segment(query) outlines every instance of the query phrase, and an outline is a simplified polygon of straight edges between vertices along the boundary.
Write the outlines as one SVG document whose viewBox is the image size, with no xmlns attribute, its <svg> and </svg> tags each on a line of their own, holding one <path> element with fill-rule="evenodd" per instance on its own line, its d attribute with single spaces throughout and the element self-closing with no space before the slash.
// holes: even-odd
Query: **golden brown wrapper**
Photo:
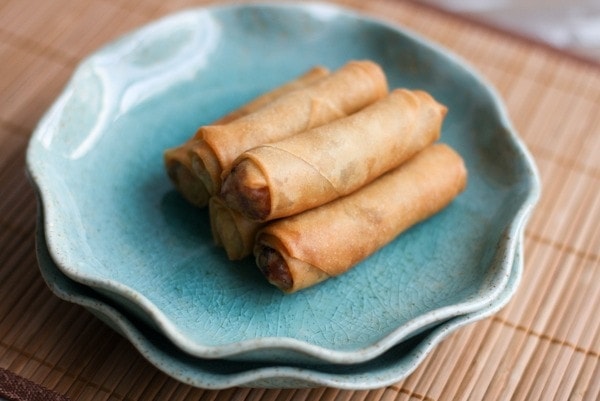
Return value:
<svg viewBox="0 0 600 401">
<path fill-rule="evenodd" d="M 255 222 L 248 219 L 239 213 L 227 207 L 221 199 L 217 197 L 211 197 L 208 204 L 212 236 L 217 246 L 222 246 L 225 250 L 229 260 L 240 260 L 252 254 L 253 250 L 255 236 L 257 232 L 264 224 Z"/>
<path fill-rule="evenodd" d="M 253 148 L 241 154 L 234 162 L 230 173 L 224 180 L 221 195 L 232 209 L 237 210 L 252 219 L 266 221 L 299 213 L 305 210 L 321 205 L 352 192 L 397 166 L 438 139 L 447 108 L 438 102 L 429 93 L 419 90 L 397 89 L 384 98 L 349 116 L 281 140 Z"/>
<path fill-rule="evenodd" d="M 190 203 L 202 207 L 206 205 L 210 196 L 204 183 L 193 173 L 190 156 L 190 152 L 198 140 L 197 132 L 193 137 L 179 146 L 168 149 L 164 152 L 164 162 L 167 173 L 176 188 Z M 261 95 L 235 110 L 223 116 L 214 122 L 213 125 L 225 124 L 251 113 L 255 111 L 283 95 L 290 92 L 307 86 L 328 75 L 330 71 L 326 68 L 321 66 L 317 66 L 312 68 L 300 76 L 277 87 L 272 90 Z"/>
<path fill-rule="evenodd" d="M 168 176 L 178 192 L 189 202 L 194 205 L 201 206 L 205 206 L 209 196 L 206 187 L 192 171 L 191 162 L 189 155 L 189 147 L 193 143 L 189 141 L 180 146 L 168 149 L 164 153 L 163 157 L 166 171 Z"/>
<path fill-rule="evenodd" d="M 256 238 L 254 253 L 258 266 L 272 284 L 289 293 L 308 287 L 326 279 L 343 273 L 392 240 L 406 229 L 442 210 L 466 187 L 467 172 L 462 158 L 448 146 L 434 143 L 400 166 L 353 193 L 324 205 L 293 216 L 281 219 L 268 224 L 259 231 Z"/>
<path fill-rule="evenodd" d="M 355 112 L 385 96 L 388 91 L 386 76 L 380 66 L 371 61 L 351 61 L 326 77 L 305 88 L 294 91 L 282 96 L 258 110 L 225 125 L 200 127 L 199 134 L 200 140 L 191 153 L 193 170 L 207 185 L 207 191 L 212 194 L 218 194 L 221 186 L 222 173 L 229 169 L 234 159 L 244 151 L 256 146 L 288 137 L 308 129 L 322 125 Z"/>
<path fill-rule="evenodd" d="M 321 66 L 315 66 L 310 69 L 298 77 L 283 84 L 259 96 L 237 109 L 223 116 L 214 122 L 213 125 L 219 125 L 228 123 L 244 116 L 250 114 L 280 97 L 295 90 L 303 88 L 310 85 L 328 75 L 330 72 L 328 68 Z"/>
</svg>

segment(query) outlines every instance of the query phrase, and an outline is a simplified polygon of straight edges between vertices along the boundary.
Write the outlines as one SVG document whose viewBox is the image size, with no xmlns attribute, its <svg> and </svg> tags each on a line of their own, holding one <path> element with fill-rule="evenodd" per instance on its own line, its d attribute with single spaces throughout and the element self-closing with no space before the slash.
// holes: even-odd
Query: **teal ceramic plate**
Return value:
<svg viewBox="0 0 600 401">
<path fill-rule="evenodd" d="M 532 159 L 514 131 L 498 95 L 469 67 L 448 52 L 402 29 L 330 5 L 306 4 L 231 6 L 193 9 L 167 16 L 115 41 L 84 60 L 56 102 L 42 119 L 32 137 L 27 156 L 28 170 L 41 196 L 48 247 L 58 267 L 69 278 L 103 293 L 148 323 L 189 355 L 205 358 L 356 363 L 377 357 L 404 339 L 440 321 L 480 310 L 500 296 L 508 280 L 520 231 L 538 196 L 538 179 Z M 163 169 L 162 150 L 185 141 L 200 126 L 318 63 L 334 69 L 351 59 L 372 59 L 383 65 L 392 87 L 424 88 L 449 107 L 441 138 L 464 156 L 470 176 L 468 188 L 443 212 L 416 226 L 346 274 L 296 294 L 284 295 L 264 281 L 251 260 L 231 264 L 222 250 L 213 246 L 206 212 L 189 206 L 172 188 Z"/>
<path fill-rule="evenodd" d="M 325 386 L 348 389 L 372 389 L 392 384 L 409 375 L 437 344 L 458 328 L 493 314 L 507 303 L 515 291 L 520 280 L 523 266 L 522 253 L 522 236 L 518 241 L 516 254 L 507 284 L 495 300 L 477 311 L 446 320 L 396 345 L 381 355 L 369 361 L 353 365 L 284 363 L 246 362 L 194 358 L 178 349 L 166 338 L 135 317 L 130 315 L 119 306 L 85 286 L 71 280 L 61 272 L 52 259 L 47 248 L 41 223 L 38 227 L 36 248 L 41 272 L 50 289 L 59 297 L 70 302 L 83 306 L 129 340 L 140 353 L 157 368 L 176 379 L 197 387 L 213 389 L 221 389 L 238 386 L 276 388 L 293 388 Z"/>
</svg>

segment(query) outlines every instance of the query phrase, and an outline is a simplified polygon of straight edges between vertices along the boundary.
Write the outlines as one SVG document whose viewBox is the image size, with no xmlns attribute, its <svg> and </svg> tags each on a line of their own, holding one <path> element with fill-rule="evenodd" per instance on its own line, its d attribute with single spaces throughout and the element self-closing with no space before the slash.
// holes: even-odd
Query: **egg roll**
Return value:
<svg viewBox="0 0 600 401">
<path fill-rule="evenodd" d="M 439 139 L 443 120 L 448 109 L 425 91 L 418 90 L 396 89 L 384 98 L 347 117 L 279 141 L 255 147 L 243 153 L 234 161 L 231 171 L 223 181 L 221 195 L 228 206 L 254 220 L 265 221 L 292 215 L 323 204 L 350 193 L 400 164 L 418 152 Z"/>
<path fill-rule="evenodd" d="M 204 184 L 192 173 L 191 160 L 189 154 L 190 150 L 198 139 L 197 132 L 194 136 L 179 146 L 168 149 L 164 152 L 164 162 L 167 174 L 177 190 L 191 203 L 198 206 L 206 206 L 209 195 Z M 326 68 L 321 66 L 317 66 L 312 68 L 300 76 L 257 97 L 239 108 L 228 113 L 212 123 L 213 125 L 225 124 L 251 113 L 255 111 L 279 97 L 294 90 L 305 87 L 328 75 L 330 71 Z"/>
<path fill-rule="evenodd" d="M 330 277 L 340 275 L 391 241 L 408 228 L 445 208 L 466 187 L 467 171 L 461 156 L 447 145 L 438 143 L 429 146 L 404 163 L 353 193 L 321 206 L 290 217 L 280 219 L 267 224 L 258 231 L 255 241 L 254 254 L 257 266 L 269 282 L 288 294 L 318 283 Z"/>
<path fill-rule="evenodd" d="M 190 152 L 193 172 L 205 183 L 207 192 L 212 195 L 219 194 L 223 172 L 229 169 L 234 159 L 244 151 L 261 144 L 272 142 L 327 123 L 355 112 L 387 95 L 388 91 L 387 80 L 383 71 L 379 65 L 371 61 L 351 61 L 324 78 L 305 88 L 294 91 L 282 96 L 258 110 L 225 125 L 203 126 L 199 131 L 201 140 L 196 143 Z"/>
<path fill-rule="evenodd" d="M 264 224 L 250 220 L 241 214 L 227 207 L 221 199 L 217 197 L 211 197 L 208 204 L 211 229 L 212 235 L 216 245 L 224 248 L 229 260 L 240 260 L 253 254 L 254 239 L 257 232 Z"/>
</svg>

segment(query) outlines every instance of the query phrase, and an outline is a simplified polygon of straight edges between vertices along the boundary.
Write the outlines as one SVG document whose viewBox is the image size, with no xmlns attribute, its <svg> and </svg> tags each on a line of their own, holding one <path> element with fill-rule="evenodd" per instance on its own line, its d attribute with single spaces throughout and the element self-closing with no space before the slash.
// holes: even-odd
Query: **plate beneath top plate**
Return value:
<svg viewBox="0 0 600 401">
<path fill-rule="evenodd" d="M 275 388 L 294 388 L 327 386 L 354 390 L 379 388 L 399 381 L 409 375 L 441 341 L 458 328 L 491 315 L 506 304 L 516 290 L 521 277 L 523 265 L 522 252 L 522 232 L 507 285 L 495 300 L 480 310 L 446 320 L 411 338 L 396 345 L 378 357 L 362 363 L 351 365 L 320 364 L 316 365 L 293 363 L 235 361 L 193 358 L 174 346 L 169 340 L 110 301 L 100 296 L 90 288 L 73 281 L 63 274 L 52 260 L 47 249 L 42 225 L 38 225 L 36 246 L 41 273 L 51 290 L 62 299 L 83 306 L 125 337 L 153 365 L 170 376 L 197 387 L 213 389 L 222 389 L 237 386 Z"/>
<path fill-rule="evenodd" d="M 183 351 L 196 357 L 259 360 L 311 361 L 317 363 L 358 363 L 378 356 L 402 340 L 435 323 L 484 308 L 501 294 L 509 278 L 518 235 L 538 197 L 539 182 L 533 161 L 511 125 L 499 97 L 470 67 L 443 49 L 400 28 L 334 6 L 317 4 L 227 6 L 192 9 L 165 17 L 119 39 L 84 60 L 32 136 L 27 155 L 28 171 L 40 193 L 49 250 L 59 269 L 71 279 L 102 292 L 155 327 Z M 449 108 L 441 138 L 464 156 L 470 176 L 468 188 L 447 209 L 411 229 L 347 273 L 296 294 L 285 295 L 266 283 L 250 259 L 237 263 L 228 262 L 222 250 L 213 246 L 206 210 L 193 209 L 173 189 L 163 169 L 162 151 L 185 141 L 198 128 L 253 97 L 297 75 L 318 63 L 334 69 L 353 59 L 373 59 L 385 69 L 391 87 L 424 88 Z"/>
</svg>

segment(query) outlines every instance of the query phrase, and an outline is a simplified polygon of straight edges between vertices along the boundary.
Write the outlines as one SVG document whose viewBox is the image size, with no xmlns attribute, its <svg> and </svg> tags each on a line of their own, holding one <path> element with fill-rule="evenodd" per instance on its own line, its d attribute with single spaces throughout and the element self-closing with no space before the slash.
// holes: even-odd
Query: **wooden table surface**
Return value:
<svg viewBox="0 0 600 401">
<path fill-rule="evenodd" d="M 541 199 L 525 231 L 525 266 L 521 285 L 509 305 L 491 317 L 461 329 L 442 342 L 408 378 L 387 387 L 363 392 L 328 388 L 275 390 L 238 388 L 217 391 L 194 388 L 170 378 L 147 362 L 130 343 L 81 307 L 60 300 L 49 291 L 39 273 L 35 252 L 36 199 L 25 174 L 24 154 L 30 136 L 39 119 L 60 92 L 79 61 L 100 46 L 122 34 L 169 12 L 209 2 L 189 0 L 51 0 L 2 0 L 0 10 L 0 391 L 12 377 L 25 386 L 34 383 L 74 400 L 146 400 L 150 399 L 263 400 L 378 400 L 399 399 L 432 400 L 570 399 L 596 400 L 600 398 L 600 126 L 600 66 L 413 2 L 344 0 L 337 2 L 360 12 L 402 25 L 450 49 L 471 64 L 496 87 L 505 101 L 511 117 L 538 164 L 543 187 Z"/>
</svg>

